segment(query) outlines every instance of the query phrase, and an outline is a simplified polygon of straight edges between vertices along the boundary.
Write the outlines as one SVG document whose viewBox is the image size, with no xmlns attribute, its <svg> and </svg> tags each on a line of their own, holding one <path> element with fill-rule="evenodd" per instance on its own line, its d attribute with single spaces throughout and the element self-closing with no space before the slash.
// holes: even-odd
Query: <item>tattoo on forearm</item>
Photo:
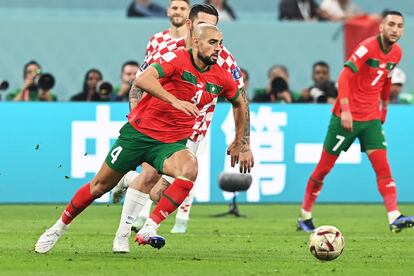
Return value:
<svg viewBox="0 0 414 276">
<path fill-rule="evenodd" d="M 240 90 L 240 92 L 244 100 L 246 107 L 246 120 L 244 126 L 244 132 L 243 137 L 241 142 L 242 146 L 241 152 L 246 152 L 248 149 L 247 150 L 245 146 L 250 146 L 250 113 L 249 102 L 248 100 L 246 91 L 244 87 L 243 86 Z"/>
<path fill-rule="evenodd" d="M 139 103 L 142 98 L 143 92 L 140 88 L 137 87 L 133 84 L 131 87 L 129 94 L 129 102 L 130 110 L 134 109 L 137 104 Z"/>
</svg>

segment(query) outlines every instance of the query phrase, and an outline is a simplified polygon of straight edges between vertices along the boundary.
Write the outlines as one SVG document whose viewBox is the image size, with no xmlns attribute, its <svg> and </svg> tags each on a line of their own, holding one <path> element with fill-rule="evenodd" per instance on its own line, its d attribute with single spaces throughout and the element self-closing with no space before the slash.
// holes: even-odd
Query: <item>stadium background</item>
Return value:
<svg viewBox="0 0 414 276">
<path fill-rule="evenodd" d="M 0 79 L 7 79 L 13 89 L 21 85 L 21 69 L 28 60 L 37 59 L 46 72 L 52 72 L 58 81 L 54 90 L 62 102 L 80 90 L 84 72 L 93 66 L 102 70 L 105 79 L 117 85 L 121 63 L 133 58 L 142 61 L 149 36 L 168 27 L 169 22 L 165 19 L 127 19 L 124 15 L 128 0 L 84 1 L 2 1 L 0 3 L 0 31 L 2 35 L 0 71 Z M 94 157 L 100 161 L 116 135 L 116 126 L 121 125 L 128 111 L 126 104 L 22 103 L 8 103 L 0 102 L 1 143 L 3 150 L 0 166 L 0 203 L 66 202 L 77 188 L 92 176 L 97 167 Z M 290 70 L 292 90 L 300 90 L 309 85 L 311 65 L 319 59 L 330 63 L 332 79 L 336 78 L 343 64 L 344 43 L 341 23 L 277 22 L 277 1 L 261 0 L 258 6 L 255 1 L 235 0 L 230 2 L 240 18 L 237 22 L 221 22 L 225 43 L 240 64 L 250 72 L 250 88 L 265 87 L 267 69 L 274 64 L 285 64 Z M 325 134 L 330 109 L 329 105 L 264 105 L 252 104 L 252 116 L 258 120 L 252 122 L 252 142 L 255 146 L 257 163 L 254 174 L 255 180 L 250 191 L 240 196 L 240 201 L 257 202 L 300 202 L 307 178 L 317 160 L 314 159 Z M 327 180 L 330 187 L 321 194 L 320 201 L 347 202 L 380 202 L 374 176 L 366 157 L 360 155 L 356 148 L 334 170 Z M 404 202 L 413 202 L 411 183 L 413 176 L 410 166 L 414 147 L 412 141 L 414 110 L 413 106 L 392 106 L 385 128 L 390 152 L 390 160 L 399 188 L 399 199 Z M 217 185 L 218 174 L 226 169 L 224 155 L 226 133 L 230 131 L 225 127 L 229 106 L 220 105 L 214 118 L 210 138 L 215 147 L 206 145 L 209 158 L 202 180 L 207 183 L 197 197 L 200 202 L 222 202 L 229 197 L 220 192 Z M 406 89 L 412 90 L 414 83 L 409 74 L 414 71 L 413 54 L 414 8 L 410 1 L 354 0 L 364 11 L 380 13 L 386 7 L 402 10 L 406 15 L 406 34 L 400 42 L 405 54 L 400 67 L 408 74 Z M 85 146 L 74 153 L 75 125 L 89 122 L 96 125 L 91 134 L 82 138 Z M 86 174 L 79 176 L 73 171 L 76 163 L 83 164 Z M 114 128 L 109 128 L 97 118 L 106 118 Z M 20 189 L 9 189 L 10 184 Z M 166 4 L 166 0 L 154 2 Z"/>
</svg>

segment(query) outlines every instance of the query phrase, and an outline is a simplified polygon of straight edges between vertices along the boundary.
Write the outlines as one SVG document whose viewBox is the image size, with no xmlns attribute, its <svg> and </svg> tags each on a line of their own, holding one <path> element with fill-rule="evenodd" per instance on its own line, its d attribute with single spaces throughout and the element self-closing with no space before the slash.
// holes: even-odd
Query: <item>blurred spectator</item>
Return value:
<svg viewBox="0 0 414 276">
<path fill-rule="evenodd" d="M 320 8 L 330 14 L 333 20 L 344 20 L 357 16 L 362 15 L 361 11 L 356 4 L 351 1 L 353 0 L 323 0 L 320 6 Z"/>
<path fill-rule="evenodd" d="M 98 92 L 97 88 L 97 84 L 103 79 L 102 73 L 99 70 L 95 69 L 89 69 L 85 75 L 85 76 L 83 84 L 83 90 L 79 93 L 71 97 L 71 101 L 105 101 Z"/>
<path fill-rule="evenodd" d="M 252 102 L 276 102 L 289 103 L 293 102 L 293 98 L 292 93 L 289 89 L 289 76 L 288 71 L 286 67 L 282 65 L 274 65 L 269 69 L 268 74 L 268 82 L 267 87 L 263 89 L 259 89 L 255 90 L 255 94 Z"/>
<path fill-rule="evenodd" d="M 408 103 L 405 101 L 400 99 L 403 87 L 406 81 L 406 75 L 403 70 L 399 68 L 395 68 L 393 71 L 391 81 L 392 83 L 391 87 L 390 92 L 389 102 L 395 104 L 404 103 Z"/>
<path fill-rule="evenodd" d="M 234 11 L 231 6 L 230 7 L 226 0 L 206 0 L 205 3 L 213 6 L 217 9 L 219 16 L 220 21 L 231 21 L 236 20 L 236 15 Z"/>
<path fill-rule="evenodd" d="M 338 93 L 336 86 L 334 82 L 330 80 L 330 76 L 329 65 L 323 61 L 319 61 L 313 64 L 312 71 L 312 78 L 313 82 L 314 82 L 312 86 L 303 90 L 299 99 L 299 102 L 329 103 L 334 103 Z"/>
<path fill-rule="evenodd" d="M 330 20 L 331 18 L 329 14 L 325 11 L 321 9 L 317 3 L 313 0 L 281 0 L 279 6 L 279 20 L 297 20 L 301 21 L 324 20 Z"/>
<path fill-rule="evenodd" d="M 11 93 L 7 95 L 7 100 L 18 101 L 57 101 L 56 95 L 52 94 L 51 89 L 54 85 L 54 79 L 52 75 L 48 74 L 41 74 L 41 68 L 40 64 L 33 60 L 24 65 L 23 76 L 24 83 L 21 89 Z"/>
<path fill-rule="evenodd" d="M 138 63 L 134 61 L 126 61 L 122 66 L 120 79 L 121 81 L 120 87 L 115 88 L 114 91 L 116 95 L 115 100 L 118 101 L 129 101 L 129 93 L 131 86 L 131 85 L 134 80 L 139 67 Z"/>
<path fill-rule="evenodd" d="M 129 6 L 127 12 L 127 17 L 166 17 L 166 10 L 162 7 L 159 5 L 154 3 L 153 4 L 151 0 L 134 0 Z"/>
</svg>

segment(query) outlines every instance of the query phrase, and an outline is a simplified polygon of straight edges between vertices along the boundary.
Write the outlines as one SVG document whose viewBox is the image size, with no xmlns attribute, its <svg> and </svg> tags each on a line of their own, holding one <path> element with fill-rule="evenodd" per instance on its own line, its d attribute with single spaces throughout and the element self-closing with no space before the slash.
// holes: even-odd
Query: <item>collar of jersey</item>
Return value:
<svg viewBox="0 0 414 276">
<path fill-rule="evenodd" d="M 387 51 L 387 49 L 385 49 L 385 48 L 382 41 L 381 36 L 382 35 L 378 35 L 377 38 L 378 42 L 380 46 L 380 48 L 384 54 L 388 54 L 391 50 L 392 48 L 392 44 Z"/>
<path fill-rule="evenodd" d="M 192 52 L 192 48 L 191 47 L 188 51 L 190 54 L 191 60 L 193 65 L 197 70 L 198 71 L 201 73 L 205 72 L 211 69 L 209 68 L 212 66 L 206 66 L 208 67 L 204 70 L 203 70 L 196 65 L 193 58 Z"/>
</svg>

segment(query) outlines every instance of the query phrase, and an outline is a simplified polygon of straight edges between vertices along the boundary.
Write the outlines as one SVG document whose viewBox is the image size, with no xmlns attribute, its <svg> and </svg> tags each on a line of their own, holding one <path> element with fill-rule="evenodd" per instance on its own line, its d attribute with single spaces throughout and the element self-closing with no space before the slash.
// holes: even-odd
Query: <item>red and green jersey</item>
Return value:
<svg viewBox="0 0 414 276">
<path fill-rule="evenodd" d="M 225 97 L 230 100 L 235 100 L 239 95 L 237 84 L 233 80 L 232 75 L 225 69 L 216 64 L 209 66 L 207 70 L 201 71 L 194 63 L 191 50 L 180 49 L 173 52 L 169 52 L 161 56 L 161 58 L 151 65 L 157 69 L 163 88 L 180 100 L 191 102 L 198 106 L 201 114 L 206 113 L 210 104 L 220 95 Z M 129 114 L 128 119 L 132 126 L 140 132 L 154 139 L 167 143 L 176 142 L 190 137 L 196 122 L 196 118 L 176 109 L 169 104 L 150 95 L 146 95 L 133 111 Z"/>
<path fill-rule="evenodd" d="M 389 49 L 385 50 L 379 35 L 367 39 L 361 42 L 345 64 L 355 73 L 351 79 L 349 85 L 349 100 L 351 113 L 354 121 L 367 121 L 376 119 L 380 119 L 381 115 L 380 110 L 380 96 L 386 82 L 386 78 L 391 77 L 392 71 L 400 61 L 402 56 L 402 52 L 400 46 L 396 43 Z M 340 117 L 340 104 L 338 99 L 334 106 L 333 112 Z"/>
</svg>

